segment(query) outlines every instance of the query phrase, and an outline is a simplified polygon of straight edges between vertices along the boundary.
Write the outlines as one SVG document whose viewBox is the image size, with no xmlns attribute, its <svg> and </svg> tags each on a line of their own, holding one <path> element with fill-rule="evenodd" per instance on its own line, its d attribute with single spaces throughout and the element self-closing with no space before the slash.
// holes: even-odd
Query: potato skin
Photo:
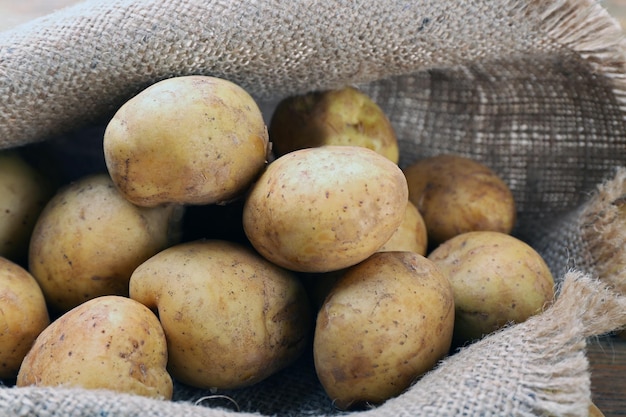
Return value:
<svg viewBox="0 0 626 417">
<path fill-rule="evenodd" d="M 262 113 L 250 95 L 238 85 L 223 79 L 206 76 L 186 76 L 167 79 L 154 84 L 127 101 L 116 113 L 106 127 L 103 143 L 106 165 L 115 184 L 130 202 L 143 206 L 154 206 L 164 203 L 191 204 L 209 204 L 229 201 L 244 193 L 265 166 L 269 150 L 269 139 Z"/>
<path fill-rule="evenodd" d="M 259 253 L 270 261 L 287 269 L 303 272 L 326 272 L 351 266 L 365 259 L 385 244 L 403 221 L 408 199 L 408 191 L 405 177 L 398 166 L 384 157 L 369 149 L 352 146 L 323 146 L 294 151 L 273 161 L 251 190 L 244 205 L 243 220 L 244 231 L 252 244 Z"/>
<path fill-rule="evenodd" d="M 378 251 L 410 251 L 425 256 L 428 249 L 428 238 L 426 226 L 422 216 L 412 202 L 408 201 L 405 215 L 402 223 L 392 236 Z"/>
<path fill-rule="evenodd" d="M 81 179 L 61 189 L 48 203 L 41 214 L 34 228 L 29 248 L 29 270 L 40 285 L 50 307 L 61 312 L 65 312 L 85 301 L 101 295 L 128 295 L 128 282 L 133 271 L 142 262 L 161 250 L 177 241 L 178 216 L 180 208 L 171 205 L 152 208 L 138 207 L 129 202 L 120 194 L 107 174 L 94 174 Z"/>
<path fill-rule="evenodd" d="M 474 160 L 457 155 L 445 154 L 420 160 L 404 168 L 403 172 L 406 176 L 409 189 L 409 198 L 416 206 L 422 215 L 428 231 L 429 243 L 434 247 L 452 237 L 461 233 L 479 230 L 486 230 L 510 233 L 515 225 L 516 217 L 515 202 L 511 191 L 501 178 L 488 167 Z"/>
<path fill-rule="evenodd" d="M 103 296 L 88 301 L 64 314 L 41 333 L 22 363 L 17 379 L 17 386 L 71 386 L 92 389 L 104 389 L 156 398 L 171 399 L 173 391 L 172 379 L 166 371 L 167 351 L 165 336 L 157 317 L 143 305 L 126 297 L 114 296 Z"/>
<path fill-rule="evenodd" d="M 48 200 L 54 192 L 52 184 L 45 180 L 39 172 L 14 151 L 2 151 L 0 157 L 0 255 L 15 262 L 24 263 L 27 258 L 29 241 L 33 229 L 38 217 Z"/>
<path fill-rule="evenodd" d="M 170 358 L 168 369 L 175 378 L 191 386 L 209 389 L 235 389 L 255 384 L 292 363 L 303 351 L 309 342 L 312 325 L 310 305 L 303 286 L 293 273 L 273 265 L 245 246 L 221 240 L 202 240 L 173 246 L 152 257 L 137 268 L 130 279 L 130 297 L 157 311 L 168 340 Z"/>
<path fill-rule="evenodd" d="M 277 106 L 270 121 L 269 132 L 275 154 L 280 156 L 298 149 L 328 145 L 362 146 L 373 150 L 395 163 L 399 161 L 399 149 L 394 129 L 384 112 L 368 95 L 353 87 L 345 87 L 340 89 L 310 92 L 305 94 L 285 98 Z"/>
<path fill-rule="evenodd" d="M 418 377 L 434 367 L 438 360 L 447 354 L 450 347 L 454 322 L 454 304 L 452 290 L 447 279 L 431 261 L 413 252 L 378 252 L 363 262 L 350 268 L 335 284 L 318 313 L 313 346 L 316 371 L 324 388 L 337 407 L 344 410 L 363 403 L 378 404 L 401 393 Z"/>
<path fill-rule="evenodd" d="M 6 258 L 0 257 L 0 379 L 12 379 L 16 377 L 21 364 L 36 338 L 50 323 L 46 302 L 37 282 L 24 268 Z"/>
<path fill-rule="evenodd" d="M 589 406 L 589 417 L 604 417 L 604 413 L 593 403 L 592 402 Z"/>
<path fill-rule="evenodd" d="M 428 258 L 436 264 L 450 280 L 454 293 L 456 311 L 454 343 L 459 344 L 478 339 L 484 335 L 492 332 L 511 322 L 523 322 L 529 317 L 540 312 L 554 299 L 554 281 L 550 270 L 540 255 L 526 243 L 512 236 L 499 232 L 485 231 L 466 232 L 445 242 L 429 254 Z"/>
</svg>

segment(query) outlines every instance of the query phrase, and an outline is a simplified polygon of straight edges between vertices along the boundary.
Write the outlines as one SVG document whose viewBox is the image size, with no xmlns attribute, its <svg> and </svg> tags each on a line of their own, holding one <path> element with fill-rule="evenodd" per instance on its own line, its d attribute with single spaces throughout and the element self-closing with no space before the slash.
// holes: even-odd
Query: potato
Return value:
<svg viewBox="0 0 626 417">
<path fill-rule="evenodd" d="M 265 260 L 247 246 L 220 240 L 202 240 L 182 244 L 166 249 L 145 262 L 136 269 L 130 280 L 130 297 L 157 311 L 166 334 L 170 357 L 168 368 L 173 377 L 191 386 L 210 389 L 233 389 L 255 384 L 287 366 L 300 356 L 310 340 L 310 332 L 312 328 L 310 305 L 302 285 L 292 272 L 280 268 Z"/>
<path fill-rule="evenodd" d="M 6 258 L 0 257 L 0 379 L 12 379 L 17 376 L 20 365 L 36 338 L 49 324 L 50 320 L 44 296 L 35 279 L 22 267 Z"/>
<path fill-rule="evenodd" d="M 425 256 L 428 248 L 426 227 L 422 218 L 416 207 L 408 200 L 404 219 L 401 225 L 387 242 L 378 250 L 379 252 L 400 251 L 409 251 Z M 319 308 L 334 284 L 344 273 L 345 269 L 340 270 L 320 273 L 304 274 L 302 278 L 310 298 L 315 308 Z"/>
<path fill-rule="evenodd" d="M 406 179 L 398 166 L 386 158 L 367 148 L 352 146 L 325 146 L 298 150 L 285 155 L 272 162 L 251 190 L 245 202 L 243 214 L 243 224 L 246 235 L 256 250 L 270 261 L 287 269 L 303 272 L 325 272 L 341 269 L 358 263 L 377 251 L 388 241 L 404 219 L 408 197 Z"/>
<path fill-rule="evenodd" d="M 407 179 L 410 201 L 414 203 L 422 215 L 427 228 L 429 242 L 433 247 L 456 235 L 471 231 L 486 230 L 510 233 L 515 225 L 516 217 L 515 202 L 511 191 L 507 185 L 496 173 L 486 166 L 474 160 L 456 155 L 444 154 L 420 160 L 404 168 L 404 173 Z"/>
<path fill-rule="evenodd" d="M 477 339 L 500 328 L 509 323 L 519 323 L 540 312 L 554 299 L 554 281 L 550 270 L 543 259 L 534 249 L 524 242 L 512 236 L 499 232 L 485 231 L 465 232 L 445 242 L 429 254 L 428 258 L 436 264 L 450 280 L 454 293 L 456 311 L 454 343 L 460 344 Z"/>
<path fill-rule="evenodd" d="M 193 204 L 209 204 L 229 201 L 242 195 L 265 166 L 269 151 L 269 139 L 262 113 L 253 98 L 239 86 L 227 80 L 206 76 L 186 76 L 167 79 L 150 86 L 125 103 L 116 113 L 106 127 L 103 143 L 106 165 L 115 184 L 128 200 L 140 206 L 154 206 L 164 203 Z"/>
<path fill-rule="evenodd" d="M 600 409 L 593 403 L 592 402 L 589 406 L 589 417 L 604 417 L 604 415 Z"/>
<path fill-rule="evenodd" d="M 27 256 L 30 237 L 36 221 L 46 203 L 53 193 L 52 185 L 46 181 L 38 171 L 24 160 L 18 153 L 10 151 L 2 151 L 0 155 L 0 255 L 17 263 L 25 263 Z"/>
<path fill-rule="evenodd" d="M 17 377 L 17 386 L 49 386 L 80 387 L 90 389 L 104 389 L 156 398 L 171 399 L 173 391 L 172 379 L 166 371 L 167 349 L 165 337 L 157 317 L 143 305 L 129 298 L 112 295 L 99 297 L 88 301 L 64 314 L 44 330 L 37 338 L 32 348 L 23 361 Z"/>
<path fill-rule="evenodd" d="M 414 204 L 408 200 L 404 219 L 400 226 L 394 233 L 390 239 L 378 251 L 410 251 L 425 256 L 428 248 L 428 239 L 426 226 L 422 217 Z"/>
<path fill-rule="evenodd" d="M 333 287 L 318 314 L 313 346 L 315 368 L 321 383 L 335 405 L 343 410 L 366 404 L 379 404 L 392 397 L 401 394 L 416 378 L 433 368 L 440 359 L 448 353 L 453 332 L 454 306 L 452 289 L 446 277 L 439 270 L 433 262 L 414 252 L 378 252 L 363 262 L 348 269 Z"/>
<path fill-rule="evenodd" d="M 361 146 L 374 150 L 397 164 L 399 159 L 399 149 L 395 132 L 385 113 L 369 96 L 353 87 L 345 87 L 340 89 L 312 92 L 283 99 L 276 107 L 269 125 L 269 132 L 275 154 L 281 156 L 294 150 L 325 145 L 338 145 Z"/>
<path fill-rule="evenodd" d="M 120 194 L 107 174 L 94 174 L 62 188 L 49 202 L 40 216 L 34 228 L 29 251 L 29 270 L 38 282 L 50 306 L 60 312 L 65 312 L 85 301 L 100 295 L 128 295 L 128 285 L 131 274 L 139 264 L 166 247 L 178 241 L 177 229 L 180 221 L 180 208 L 172 205 L 149 208 L 144 208 L 133 205 Z"/>
</svg>

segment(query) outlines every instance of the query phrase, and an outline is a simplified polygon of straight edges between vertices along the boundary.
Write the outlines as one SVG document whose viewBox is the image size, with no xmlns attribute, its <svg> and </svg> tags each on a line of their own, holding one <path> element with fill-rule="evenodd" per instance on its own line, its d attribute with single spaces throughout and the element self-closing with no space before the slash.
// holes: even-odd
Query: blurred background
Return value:
<svg viewBox="0 0 626 417">
<path fill-rule="evenodd" d="M 612 381 L 624 379 L 619 375 L 623 375 L 624 364 L 613 362 L 615 352 L 612 347 L 607 347 L 606 356 L 597 354 L 593 362 L 594 370 L 592 381 L 592 386 L 598 388 L 597 392 L 604 393 L 596 399 L 601 401 L 596 403 L 609 417 L 608 410 L 617 411 L 617 415 L 622 415 L 623 407 L 621 407 L 623 395 L 618 392 L 622 388 L 615 386 Z M 77 3 L 83 0 L 0 0 L 0 31 L 11 28 L 40 16 L 48 14 L 54 11 Z M 597 0 L 615 18 L 622 28 L 626 28 L 626 0 Z M 94 157 L 74 158 L 78 160 L 93 161 Z M 94 137 L 96 141 L 101 140 L 101 130 Z M 82 146 L 76 152 L 84 150 Z M 94 169 L 90 166 L 84 169 Z M 76 166 L 71 169 L 76 170 Z"/>
<path fill-rule="evenodd" d="M 47 14 L 53 11 L 79 2 L 78 0 L 0 0 L 0 31 L 9 28 L 39 16 Z"/>
<path fill-rule="evenodd" d="M 626 28 L 626 0 L 605 0 L 600 2 L 621 24 L 622 28 Z"/>
<path fill-rule="evenodd" d="M 8 28 L 41 15 L 49 13 L 55 10 L 78 2 L 80 0 L 0 0 L 0 30 Z M 626 0 L 601 0 L 599 1 L 620 23 L 623 29 L 626 27 Z"/>
</svg>

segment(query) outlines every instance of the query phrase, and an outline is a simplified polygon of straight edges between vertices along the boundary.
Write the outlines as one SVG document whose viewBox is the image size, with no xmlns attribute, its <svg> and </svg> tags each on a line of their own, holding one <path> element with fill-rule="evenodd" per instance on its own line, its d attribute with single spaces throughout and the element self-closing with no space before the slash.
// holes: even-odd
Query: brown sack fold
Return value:
<svg viewBox="0 0 626 417">
<path fill-rule="evenodd" d="M 419 381 L 406 393 L 362 415 L 459 415 L 539 415 L 584 416 L 590 401 L 590 378 L 585 340 L 626 326 L 624 294 L 626 250 L 617 218 L 624 202 L 626 154 L 626 44 L 620 27 L 597 2 L 590 0 L 379 1 L 205 0 L 89 0 L 0 33 L 0 149 L 50 142 L 71 151 L 99 141 L 80 142 L 95 127 L 104 125 L 121 104 L 151 83 L 176 75 L 203 74 L 226 78 L 243 86 L 268 110 L 283 96 L 355 84 L 373 97 L 388 115 L 399 137 L 402 167 L 418 159 L 442 153 L 456 153 L 489 165 L 509 184 L 518 205 L 518 223 L 514 232 L 532 245 L 545 257 L 561 287 L 556 303 L 544 313 L 524 323 L 507 328 L 455 354 Z M 61 388 L 0 388 L 0 415 L 238 416 L 255 415 L 337 415 L 317 382 L 307 356 L 299 364 L 252 389 L 229 393 L 241 411 L 207 400 L 193 406 L 193 402 L 211 394 L 177 385 L 174 402 L 164 402 L 114 393 Z"/>
<path fill-rule="evenodd" d="M 348 413 L 355 417 L 375 416 L 380 417 L 404 415 L 421 416 L 493 415 L 526 416 L 550 415 L 557 416 L 586 416 L 590 400 L 590 383 L 588 375 L 588 362 L 585 356 L 586 339 L 626 325 L 626 299 L 609 290 L 599 281 L 579 272 L 570 272 L 564 277 L 558 301 L 542 314 L 493 334 L 451 356 L 413 385 L 407 392 L 375 409 L 359 413 Z M 9 415 L 85 416 L 96 415 L 146 416 L 239 417 L 266 414 L 251 413 L 260 404 L 247 404 L 243 395 L 239 400 L 244 407 L 252 406 L 253 410 L 237 412 L 227 408 L 207 408 L 189 401 L 169 402 L 103 391 L 51 388 L 7 388 L 0 390 L 0 409 Z M 329 415 L 316 412 L 302 403 L 291 409 L 284 409 L 275 415 Z M 277 392 L 265 399 L 268 403 L 291 402 L 293 398 L 281 398 Z M 308 393 L 302 393 L 305 400 Z"/>
</svg>

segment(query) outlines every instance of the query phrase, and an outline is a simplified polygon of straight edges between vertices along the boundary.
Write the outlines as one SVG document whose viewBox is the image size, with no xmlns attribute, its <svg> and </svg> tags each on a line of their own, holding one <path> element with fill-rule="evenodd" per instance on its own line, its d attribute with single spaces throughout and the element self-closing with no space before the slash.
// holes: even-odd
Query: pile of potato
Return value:
<svg viewBox="0 0 626 417">
<path fill-rule="evenodd" d="M 441 155 L 420 160 L 402 170 L 398 165 L 399 148 L 391 123 L 371 99 L 353 87 L 286 98 L 275 110 L 268 128 L 256 103 L 246 91 L 227 80 L 204 76 L 170 78 L 153 85 L 123 104 L 105 128 L 102 144 L 107 172 L 94 172 L 51 191 L 36 171 L 13 152 L 0 155 L 0 329 L 0 377 L 22 386 L 77 386 L 108 389 L 167 399 L 172 397 L 173 379 L 197 388 L 236 389 L 255 384 L 293 363 L 308 347 L 312 347 L 316 372 L 330 400 L 342 410 L 380 403 L 399 394 L 456 348 L 513 322 L 520 322 L 544 309 L 554 296 L 552 273 L 536 251 L 512 235 L 516 217 L 515 204 L 508 186 L 487 166 L 457 155 Z M 227 230 L 222 236 L 203 234 L 193 221 L 198 218 Z"/>
</svg>

